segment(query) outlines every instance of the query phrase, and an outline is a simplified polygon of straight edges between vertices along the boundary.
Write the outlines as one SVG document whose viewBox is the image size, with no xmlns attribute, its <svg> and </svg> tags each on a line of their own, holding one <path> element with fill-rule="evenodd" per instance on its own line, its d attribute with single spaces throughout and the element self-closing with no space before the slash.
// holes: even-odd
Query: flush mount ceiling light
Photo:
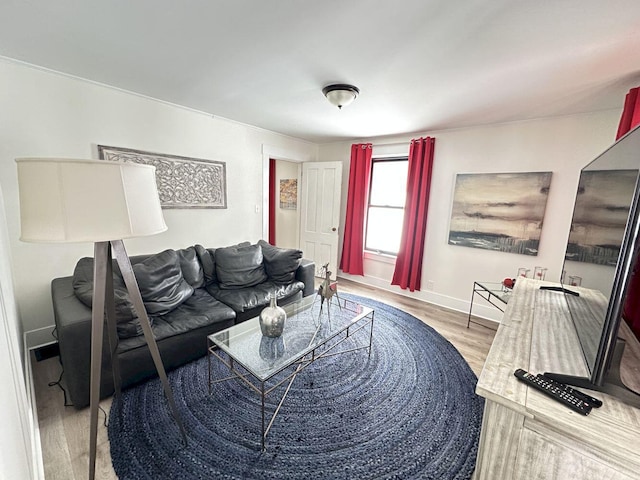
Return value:
<svg viewBox="0 0 640 480">
<path fill-rule="evenodd" d="M 359 89 L 353 85 L 345 84 L 332 84 L 324 87 L 322 91 L 328 101 L 340 109 L 344 106 L 348 105 L 353 102 L 359 93 Z"/>
</svg>

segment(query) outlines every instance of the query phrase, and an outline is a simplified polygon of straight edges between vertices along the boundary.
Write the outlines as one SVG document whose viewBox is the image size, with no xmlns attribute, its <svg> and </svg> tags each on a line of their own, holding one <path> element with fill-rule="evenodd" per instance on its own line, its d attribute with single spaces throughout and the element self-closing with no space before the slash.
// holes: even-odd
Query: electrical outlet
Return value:
<svg viewBox="0 0 640 480">
<path fill-rule="evenodd" d="M 429 279 L 426 283 L 426 289 L 429 290 L 434 290 L 434 281 L 430 280 Z"/>
</svg>

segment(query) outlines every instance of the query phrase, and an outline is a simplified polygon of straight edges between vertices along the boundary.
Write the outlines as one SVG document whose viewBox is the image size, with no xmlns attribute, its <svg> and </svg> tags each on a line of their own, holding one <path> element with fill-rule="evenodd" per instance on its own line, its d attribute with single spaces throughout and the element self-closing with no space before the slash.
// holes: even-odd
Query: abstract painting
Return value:
<svg viewBox="0 0 640 480">
<path fill-rule="evenodd" d="M 552 172 L 517 173 L 457 174 L 456 179 L 448 244 L 535 256 L 538 252 L 539 242 L 547 199 L 550 187 Z"/>
<path fill-rule="evenodd" d="M 618 257 L 639 170 L 583 170 L 580 177 L 567 249 L 565 257 L 568 260 L 613 266 L 617 264 Z"/>
<path fill-rule="evenodd" d="M 226 166 L 224 162 L 177 156 L 109 146 L 98 145 L 99 156 L 101 160 L 131 162 L 156 166 L 156 180 L 160 199 L 162 207 L 167 209 L 184 208 L 227 208 L 226 189 Z"/>
<path fill-rule="evenodd" d="M 297 206 L 297 179 L 280 179 L 280 208 L 285 209 L 296 210 Z"/>
</svg>

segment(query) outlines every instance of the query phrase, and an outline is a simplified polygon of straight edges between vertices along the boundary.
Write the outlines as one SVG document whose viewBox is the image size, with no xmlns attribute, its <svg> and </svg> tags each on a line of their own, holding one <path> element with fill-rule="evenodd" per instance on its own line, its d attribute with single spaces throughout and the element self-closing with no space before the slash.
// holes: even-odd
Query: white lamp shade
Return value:
<svg viewBox="0 0 640 480">
<path fill-rule="evenodd" d="M 22 158 L 17 160 L 21 223 L 21 240 L 27 242 L 95 242 L 115 240 L 156 234 L 167 230 L 162 213 L 155 177 L 155 167 L 141 164 L 104 161 L 54 158 Z"/>
</svg>

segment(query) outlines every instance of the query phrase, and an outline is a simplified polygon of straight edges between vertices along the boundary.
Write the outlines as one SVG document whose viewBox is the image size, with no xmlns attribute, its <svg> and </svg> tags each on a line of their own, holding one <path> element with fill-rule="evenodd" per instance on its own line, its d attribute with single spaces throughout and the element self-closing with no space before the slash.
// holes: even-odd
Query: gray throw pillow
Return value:
<svg viewBox="0 0 640 480">
<path fill-rule="evenodd" d="M 277 283 L 283 284 L 287 284 L 294 281 L 297 268 L 299 267 L 302 256 L 302 251 L 295 249 L 286 249 L 273 246 L 263 240 L 259 240 L 258 243 L 262 249 L 264 260 L 265 269 L 269 279 Z"/>
<path fill-rule="evenodd" d="M 216 283 L 218 282 L 216 274 L 215 259 L 215 249 L 207 249 L 201 245 L 197 244 L 194 246 L 199 260 L 202 266 L 204 277 L 204 286 L 209 285 L 212 283 Z"/>
<path fill-rule="evenodd" d="M 93 258 L 89 257 L 84 257 L 78 261 L 74 270 L 72 281 L 75 295 L 85 305 L 90 308 L 92 307 L 93 291 Z M 126 287 L 118 269 L 114 268 L 113 275 L 114 294 L 115 304 L 116 320 L 118 323 L 127 322 L 137 317 L 127 291 Z"/>
<path fill-rule="evenodd" d="M 254 286 L 267 281 L 267 275 L 264 269 L 262 249 L 259 245 L 247 245 L 245 246 L 235 246 L 219 248 L 215 250 L 215 259 L 216 273 L 220 288 L 225 289 L 234 289 Z"/>
<path fill-rule="evenodd" d="M 162 315 L 174 309 L 193 294 L 193 288 L 184 280 L 177 253 L 173 250 L 169 249 L 150 257 L 139 263 L 133 265 L 133 270 L 136 277 L 144 304 L 149 314 Z"/>
<path fill-rule="evenodd" d="M 194 246 L 179 250 L 176 251 L 178 257 L 181 270 L 185 281 L 194 288 L 199 288 L 203 286 L 205 281 L 204 276 L 203 268 L 199 260 L 195 247 Z"/>
</svg>

